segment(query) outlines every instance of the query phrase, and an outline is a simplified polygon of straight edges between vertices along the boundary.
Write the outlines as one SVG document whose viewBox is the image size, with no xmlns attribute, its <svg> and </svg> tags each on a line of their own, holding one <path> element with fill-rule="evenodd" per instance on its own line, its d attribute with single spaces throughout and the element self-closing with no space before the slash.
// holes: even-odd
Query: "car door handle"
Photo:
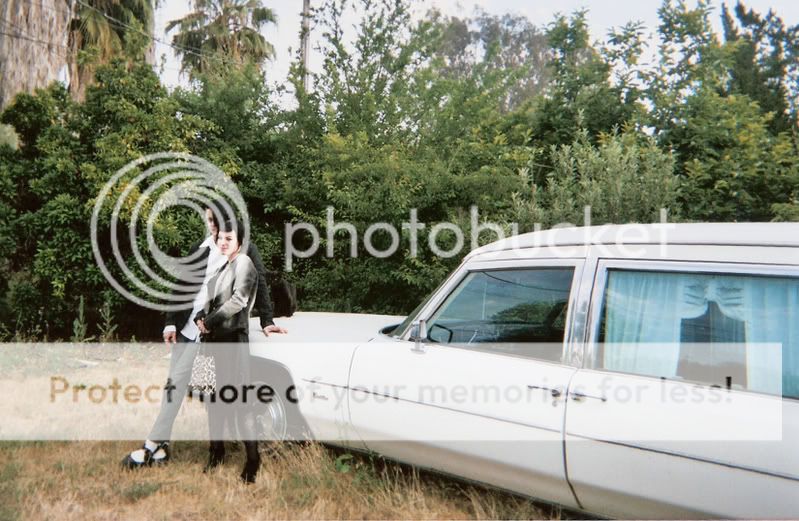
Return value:
<svg viewBox="0 0 799 521">
<path fill-rule="evenodd" d="M 560 397 L 563 393 L 560 389 L 547 387 L 545 386 L 527 385 L 528 389 L 532 389 L 533 390 L 538 389 L 546 391 L 549 391 L 552 397 L 556 398 Z"/>
<path fill-rule="evenodd" d="M 573 401 L 584 401 L 584 399 L 589 398 L 599 400 L 602 402 L 606 402 L 607 398 L 603 396 L 594 396 L 583 393 L 577 392 L 571 392 L 570 395 Z"/>
</svg>

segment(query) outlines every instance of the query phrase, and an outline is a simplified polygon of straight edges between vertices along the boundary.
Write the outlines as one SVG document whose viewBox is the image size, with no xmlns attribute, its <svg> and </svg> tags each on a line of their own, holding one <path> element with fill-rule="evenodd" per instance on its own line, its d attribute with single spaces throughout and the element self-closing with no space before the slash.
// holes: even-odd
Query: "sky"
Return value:
<svg viewBox="0 0 799 521">
<path fill-rule="evenodd" d="M 632 20 L 644 22 L 648 34 L 654 32 L 658 26 L 657 11 L 662 2 L 658 0 L 531 0 L 429 0 L 424 2 L 417 0 L 414 4 L 414 13 L 420 15 L 434 6 L 446 15 L 469 16 L 478 7 L 491 14 L 511 13 L 524 15 L 537 26 L 546 26 L 559 13 L 566 15 L 582 8 L 587 9 L 589 26 L 594 40 L 603 39 L 610 28 L 618 27 Z M 264 0 L 263 4 L 277 14 L 277 25 L 270 25 L 262 31 L 266 39 L 275 46 L 276 58 L 266 64 L 267 80 L 270 84 L 281 84 L 285 82 L 291 62 L 298 48 L 301 22 L 302 0 Z M 747 0 L 745 5 L 764 15 L 771 8 L 789 25 L 799 24 L 799 0 Z M 171 42 L 171 36 L 165 35 L 164 30 L 167 23 L 190 12 L 192 0 L 164 0 L 156 15 L 156 38 L 165 42 Z M 161 76 L 163 83 L 169 87 L 188 84 L 186 78 L 179 74 L 180 62 L 169 45 L 157 43 L 156 54 L 161 64 L 162 54 L 164 58 Z M 720 0 L 712 0 L 715 8 L 712 18 L 720 34 L 721 30 L 720 16 L 721 6 Z M 309 65 L 310 71 L 317 72 L 321 69 L 321 57 L 312 50 Z M 357 15 L 351 12 L 345 20 L 350 24 L 357 24 Z M 311 48 L 313 49 L 319 36 L 311 31 Z M 316 7 L 322 4 L 323 0 L 311 0 L 311 5 Z M 686 0 L 689 6 L 695 6 L 695 0 Z M 731 8 L 736 2 L 732 0 L 726 2 Z"/>
</svg>

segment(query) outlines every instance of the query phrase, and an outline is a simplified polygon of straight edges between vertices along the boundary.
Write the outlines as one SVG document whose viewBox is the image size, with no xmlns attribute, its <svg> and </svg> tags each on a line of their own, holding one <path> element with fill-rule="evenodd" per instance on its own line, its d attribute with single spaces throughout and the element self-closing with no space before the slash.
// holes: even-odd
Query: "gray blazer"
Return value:
<svg viewBox="0 0 799 521">
<path fill-rule="evenodd" d="M 204 319 L 206 327 L 212 335 L 221 331 L 225 335 L 238 331 L 246 334 L 249 329 L 249 316 L 254 304 L 257 291 L 258 274 L 252 261 L 246 254 L 240 253 L 234 259 L 223 266 L 208 282 L 208 299 L 203 309 L 195 315 L 194 320 Z"/>
</svg>

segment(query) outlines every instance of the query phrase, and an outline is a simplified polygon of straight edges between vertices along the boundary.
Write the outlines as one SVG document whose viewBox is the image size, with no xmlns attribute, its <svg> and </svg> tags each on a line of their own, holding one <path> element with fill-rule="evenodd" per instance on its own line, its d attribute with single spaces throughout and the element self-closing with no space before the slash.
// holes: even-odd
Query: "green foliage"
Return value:
<svg viewBox="0 0 799 521">
<path fill-rule="evenodd" d="M 173 96 L 180 105 L 180 112 L 184 115 L 191 115 L 212 122 L 214 126 L 213 134 L 205 136 L 206 143 L 210 140 L 217 140 L 209 146 L 219 146 L 224 143 L 235 150 L 237 156 L 246 161 L 261 152 L 264 133 L 268 131 L 268 121 L 273 118 L 274 109 L 269 99 L 270 94 L 264 82 L 262 74 L 257 68 L 250 64 L 241 69 L 233 70 L 223 76 L 217 73 L 197 74 L 197 81 L 194 88 L 189 90 L 177 89 Z"/>
<path fill-rule="evenodd" d="M 394 139 L 407 139 L 413 131 L 413 120 L 419 108 L 407 105 L 418 100 L 412 94 L 413 71 L 429 57 L 434 36 L 430 23 L 424 21 L 414 28 L 411 22 L 409 7 L 405 2 L 359 0 L 355 3 L 362 13 L 363 20 L 358 29 L 351 47 L 346 40 L 342 18 L 349 2 L 345 0 L 327 0 L 315 16 L 315 22 L 321 25 L 323 42 L 321 48 L 324 59 L 322 73 L 313 75 L 320 106 L 325 115 L 327 130 L 345 135 L 361 132 L 379 144 Z"/>
<path fill-rule="evenodd" d="M 440 259 L 427 248 L 430 225 L 457 217 L 456 210 L 474 204 L 490 209 L 497 198 L 506 197 L 520 188 L 519 177 L 512 173 L 502 175 L 489 171 L 477 171 L 465 176 L 447 171 L 446 164 L 434 155 L 395 146 L 371 147 L 363 134 L 346 137 L 334 134 L 326 137 L 313 159 L 318 173 L 308 182 L 318 188 L 310 196 L 323 200 L 334 209 L 333 222 L 351 222 L 357 235 L 356 258 L 351 258 L 350 235 L 344 232 L 336 234 L 333 241 L 327 241 L 327 207 L 310 211 L 303 198 L 308 196 L 311 187 L 288 180 L 284 188 L 285 199 L 300 203 L 290 208 L 294 220 L 316 224 L 322 234 L 320 252 L 334 252 L 333 258 L 324 258 L 321 254 L 296 264 L 298 279 L 305 292 L 304 301 L 315 307 L 356 311 L 374 310 L 397 312 L 411 306 L 446 274 L 468 250 L 468 246 L 453 259 Z M 365 248 L 365 232 L 372 223 L 387 223 L 402 231 L 402 223 L 409 222 L 411 209 L 417 209 L 419 222 L 431 223 L 418 236 L 419 249 L 416 258 L 410 254 L 411 240 L 407 230 L 402 233 L 398 253 L 385 258 L 372 257 Z M 372 236 L 371 243 L 377 251 L 387 250 L 392 243 L 387 233 L 379 232 Z M 442 238 L 439 242 L 443 250 L 453 246 Z M 296 247 L 303 250 L 309 244 L 300 242 Z M 350 281 L 356 278 L 362 282 L 353 286 Z"/>
<path fill-rule="evenodd" d="M 38 281 L 27 271 L 22 270 L 10 273 L 5 299 L 7 303 L 5 321 L 14 325 L 14 329 L 17 337 L 33 336 L 38 337 L 43 331 L 47 333 L 48 325 L 43 319 L 45 297 L 40 293 Z"/>
<path fill-rule="evenodd" d="M 679 218 L 679 208 L 677 204 L 678 182 L 673 173 L 675 161 L 671 154 L 662 152 L 653 140 L 634 131 L 617 134 L 601 135 L 597 145 L 590 143 L 586 131 L 582 131 L 574 143 L 553 148 L 551 152 L 554 165 L 543 186 L 532 185 L 532 198 L 527 202 L 517 196 L 515 212 L 522 229 L 532 229 L 534 223 L 540 223 L 546 228 L 562 223 L 585 224 L 585 207 L 591 207 L 590 224 L 641 222 L 658 222 L 661 208 L 669 211 L 669 221 Z"/>
<path fill-rule="evenodd" d="M 334 461 L 334 465 L 337 472 L 342 473 L 348 473 L 351 468 L 351 462 L 353 458 L 353 454 L 345 453 L 337 457 Z"/>
<path fill-rule="evenodd" d="M 612 84 L 610 80 L 611 64 L 590 43 L 585 11 L 578 11 L 570 19 L 560 16 L 548 27 L 547 35 L 552 51 L 548 66 L 551 71 L 551 83 L 547 93 L 538 102 L 532 115 L 533 134 L 536 142 L 545 146 L 569 143 L 573 141 L 580 129 L 587 129 L 589 137 L 593 139 L 603 132 L 608 132 L 630 120 L 636 110 L 636 96 L 624 96 L 625 86 Z"/>
<path fill-rule="evenodd" d="M 138 31 L 152 30 L 154 22 L 154 0 L 87 0 L 78 3 L 77 15 L 72 24 L 74 33 L 73 39 L 77 40 L 80 49 L 95 49 L 103 63 L 124 51 L 131 51 L 127 55 L 134 59 L 141 57 L 149 42 L 145 40 L 133 48 L 126 44 L 132 35 L 127 29 L 132 26 L 135 30 L 134 34 Z"/>
<path fill-rule="evenodd" d="M 791 203 L 777 203 L 772 206 L 775 221 L 790 222 L 799 222 L 799 201 L 794 199 Z"/>
<path fill-rule="evenodd" d="M 35 95 L 24 93 L 19 94 L 0 116 L 0 121 L 13 127 L 21 141 L 21 148 L 29 156 L 35 153 L 35 144 L 42 132 L 49 127 L 64 122 L 60 119 L 70 105 L 68 93 L 60 84 L 54 83 L 50 88 L 37 91 Z"/>
<path fill-rule="evenodd" d="M 793 145 L 787 135 L 774 136 L 769 131 L 770 117 L 761 113 L 757 104 L 745 96 L 733 95 L 724 97 L 706 89 L 701 89 L 686 99 L 682 121 L 676 122 L 663 134 L 664 142 L 674 148 L 680 158 L 680 174 L 685 178 L 681 198 L 692 219 L 718 221 L 768 221 L 773 217 L 772 204 L 786 203 L 797 188 L 799 166 Z"/>
<path fill-rule="evenodd" d="M 740 5 L 735 9 L 744 31 L 740 34 L 726 9 L 723 13 L 727 42 L 721 42 L 711 28 L 709 3 L 700 2 L 695 9 L 688 9 L 684 2 L 666 1 L 660 11 L 661 57 L 659 71 L 653 78 L 648 94 L 653 106 L 653 119 L 661 146 L 676 152 L 678 161 L 676 172 L 683 180 L 680 198 L 686 218 L 693 220 L 732 221 L 764 221 L 777 217 L 775 211 L 795 197 L 797 186 L 796 136 L 781 131 L 785 126 L 787 100 L 795 99 L 799 93 L 795 87 L 788 93 L 790 83 L 781 48 L 783 22 L 772 13 L 766 22 L 755 13 L 746 10 Z M 768 38 L 775 51 L 766 58 L 762 57 L 765 42 Z"/>
</svg>

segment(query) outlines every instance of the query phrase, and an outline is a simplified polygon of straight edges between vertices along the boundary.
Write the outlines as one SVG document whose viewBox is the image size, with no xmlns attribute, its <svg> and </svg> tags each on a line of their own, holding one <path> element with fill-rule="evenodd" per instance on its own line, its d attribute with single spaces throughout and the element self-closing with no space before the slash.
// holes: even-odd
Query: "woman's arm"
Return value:
<svg viewBox="0 0 799 521">
<path fill-rule="evenodd" d="M 274 325 L 273 316 L 269 285 L 260 252 L 254 242 L 250 241 L 247 254 L 251 259 L 257 274 L 257 292 L 254 307 L 259 317 L 260 324 L 262 329 L 270 325 Z"/>
<path fill-rule="evenodd" d="M 256 289 L 257 273 L 251 260 L 245 254 L 236 260 L 234 285 L 232 295 L 216 310 L 205 317 L 204 322 L 207 329 L 212 331 L 225 320 L 235 315 L 243 309 L 246 308 L 251 296 Z"/>
</svg>

